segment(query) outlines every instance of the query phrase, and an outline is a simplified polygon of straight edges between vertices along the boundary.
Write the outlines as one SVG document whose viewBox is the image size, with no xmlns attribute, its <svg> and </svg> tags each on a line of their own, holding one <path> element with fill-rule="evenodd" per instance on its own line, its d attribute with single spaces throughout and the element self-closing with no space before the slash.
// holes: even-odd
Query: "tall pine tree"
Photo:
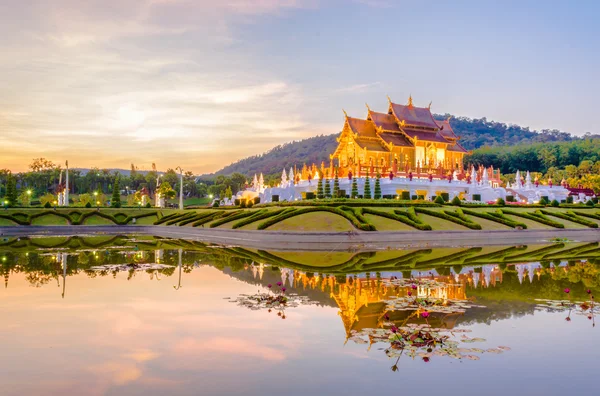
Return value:
<svg viewBox="0 0 600 396">
<path fill-rule="evenodd" d="M 365 199 L 371 199 L 371 196 L 370 181 L 368 174 L 365 179 L 364 190 L 364 191 L 363 195 Z"/>
<path fill-rule="evenodd" d="M 16 186 L 16 178 L 11 174 L 9 174 L 7 179 L 6 196 L 6 202 L 7 200 L 9 206 L 13 207 L 17 205 L 18 198 Z"/>
<path fill-rule="evenodd" d="M 382 197 L 380 181 L 380 175 L 378 174 L 375 182 L 374 193 L 374 199 L 381 199 Z"/>
<path fill-rule="evenodd" d="M 113 186 L 113 190 L 111 200 L 111 207 L 114 208 L 120 208 L 121 206 L 120 185 L 119 187 L 120 179 L 118 175 L 116 176 Z"/>
<path fill-rule="evenodd" d="M 317 199 L 322 199 L 324 198 L 323 191 L 323 179 L 321 176 L 318 181 L 317 190 Z"/>
<path fill-rule="evenodd" d="M 339 196 L 339 190 L 340 192 L 339 186 L 338 171 L 336 167 L 335 174 L 333 189 L 333 196 L 334 198 L 338 198 Z"/>
<path fill-rule="evenodd" d="M 355 177 L 353 177 L 351 194 L 351 198 L 353 198 L 354 199 L 358 197 L 358 189 L 357 182 Z"/>
</svg>

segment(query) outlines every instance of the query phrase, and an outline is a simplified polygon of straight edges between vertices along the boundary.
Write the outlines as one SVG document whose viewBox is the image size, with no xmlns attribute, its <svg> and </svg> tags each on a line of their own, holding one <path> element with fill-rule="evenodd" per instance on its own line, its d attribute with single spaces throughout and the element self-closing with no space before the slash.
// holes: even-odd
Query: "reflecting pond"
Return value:
<svg viewBox="0 0 600 396">
<path fill-rule="evenodd" d="M 86 237 L 18 238 L 0 237 L 0 269 L 4 278 L 0 301 L 0 334 L 4 341 L 0 362 L 1 394 L 236 395 L 282 394 L 349 395 L 382 392 L 438 392 L 468 395 L 519 395 L 597 392 L 596 365 L 600 350 L 596 317 L 599 310 L 593 296 L 600 291 L 600 248 L 598 243 L 560 242 L 523 246 L 396 250 L 372 252 L 270 252 L 231 246 L 215 246 L 192 241 L 136 236 L 92 236 Z"/>
</svg>

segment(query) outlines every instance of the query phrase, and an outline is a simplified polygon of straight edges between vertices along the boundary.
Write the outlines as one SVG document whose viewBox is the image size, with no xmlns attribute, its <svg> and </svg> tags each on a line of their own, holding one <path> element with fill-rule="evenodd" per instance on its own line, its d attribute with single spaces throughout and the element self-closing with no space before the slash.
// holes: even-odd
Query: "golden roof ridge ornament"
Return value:
<svg viewBox="0 0 600 396">
<path fill-rule="evenodd" d="M 345 109 L 342 109 L 343 112 L 346 118 L 348 118 L 347 111 L 346 113 Z"/>
<path fill-rule="evenodd" d="M 369 113 L 370 111 L 371 113 L 371 110 L 368 104 L 369 103 L 365 103 L 366 107 Z"/>
<path fill-rule="evenodd" d="M 389 104 L 392 104 L 392 101 L 389 95 L 386 95 L 386 96 L 388 100 Z"/>
<path fill-rule="evenodd" d="M 431 100 L 428 106 L 428 109 L 431 110 L 432 102 Z"/>
<path fill-rule="evenodd" d="M 410 93 L 407 106 L 409 107 L 413 107 L 413 101 L 412 96 Z"/>
</svg>

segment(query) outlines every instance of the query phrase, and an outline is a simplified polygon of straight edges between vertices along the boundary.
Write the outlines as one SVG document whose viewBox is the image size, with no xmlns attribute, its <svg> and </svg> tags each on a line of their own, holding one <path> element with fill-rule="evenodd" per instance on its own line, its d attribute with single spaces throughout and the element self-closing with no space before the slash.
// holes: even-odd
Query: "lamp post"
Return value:
<svg viewBox="0 0 600 396">
<path fill-rule="evenodd" d="M 183 211 L 183 170 L 180 166 L 175 169 L 178 169 L 180 172 L 180 188 L 179 205 L 179 209 Z"/>
</svg>

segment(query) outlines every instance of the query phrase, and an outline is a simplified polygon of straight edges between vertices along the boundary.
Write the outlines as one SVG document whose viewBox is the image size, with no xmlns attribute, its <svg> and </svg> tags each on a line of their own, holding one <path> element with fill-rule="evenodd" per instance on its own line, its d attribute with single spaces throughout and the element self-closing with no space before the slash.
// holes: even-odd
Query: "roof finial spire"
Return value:
<svg viewBox="0 0 600 396">
<path fill-rule="evenodd" d="M 413 107 L 413 101 L 411 93 L 409 96 L 408 103 L 408 107 Z"/>
<path fill-rule="evenodd" d="M 342 110 L 346 118 L 348 117 L 348 116 L 345 110 L 343 108 Z"/>
<path fill-rule="evenodd" d="M 365 103 L 366 107 L 369 113 L 371 110 L 369 106 L 368 103 Z"/>
<path fill-rule="evenodd" d="M 389 103 L 390 105 L 392 102 L 391 97 L 390 99 L 389 95 L 386 95 Z"/>
<path fill-rule="evenodd" d="M 431 100 L 428 107 L 429 110 L 431 110 L 432 102 Z"/>
</svg>

